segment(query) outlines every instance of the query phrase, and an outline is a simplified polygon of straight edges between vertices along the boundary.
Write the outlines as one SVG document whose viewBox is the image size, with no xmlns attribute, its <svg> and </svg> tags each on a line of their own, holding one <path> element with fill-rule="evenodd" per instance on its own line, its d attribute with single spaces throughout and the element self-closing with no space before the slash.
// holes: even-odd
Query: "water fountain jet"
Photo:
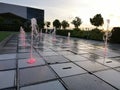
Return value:
<svg viewBox="0 0 120 90">
<path fill-rule="evenodd" d="M 108 41 L 112 34 L 109 30 L 109 27 L 110 21 L 111 20 L 107 19 L 107 29 L 103 37 L 104 43 L 104 60 L 107 56 L 107 52 L 108 46 Z"/>
<path fill-rule="evenodd" d="M 34 32 L 36 34 L 37 33 L 38 34 L 36 26 L 37 26 L 37 22 L 35 18 L 32 18 L 31 21 L 31 28 L 32 26 L 31 35 L 31 44 L 30 57 L 27 62 L 27 63 L 32 64 L 36 62 L 36 60 L 33 56 L 33 43 L 34 39 L 33 41 L 34 37 L 33 39 L 34 35 Z M 35 39 L 36 39 L 36 38 L 35 37 Z"/>
</svg>

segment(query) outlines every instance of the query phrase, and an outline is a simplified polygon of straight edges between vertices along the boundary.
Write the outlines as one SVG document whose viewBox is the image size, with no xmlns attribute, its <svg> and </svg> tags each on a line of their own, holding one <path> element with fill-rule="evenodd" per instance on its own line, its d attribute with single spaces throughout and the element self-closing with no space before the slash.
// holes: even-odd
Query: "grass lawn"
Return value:
<svg viewBox="0 0 120 90">
<path fill-rule="evenodd" d="M 0 42 L 10 35 L 12 34 L 12 32 L 8 32 L 0 31 Z"/>
</svg>

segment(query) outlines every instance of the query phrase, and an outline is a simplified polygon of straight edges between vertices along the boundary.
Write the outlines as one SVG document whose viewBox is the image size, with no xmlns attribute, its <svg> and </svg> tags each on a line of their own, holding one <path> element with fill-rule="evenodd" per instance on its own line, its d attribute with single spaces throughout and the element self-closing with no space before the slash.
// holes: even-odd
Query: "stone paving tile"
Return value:
<svg viewBox="0 0 120 90">
<path fill-rule="evenodd" d="M 16 90 L 16 88 L 8 88 L 6 89 L 0 89 L 1 90 Z"/>
<path fill-rule="evenodd" d="M 46 47 L 44 48 L 39 48 L 38 50 L 42 52 L 52 52 L 52 50 Z"/>
<path fill-rule="evenodd" d="M 51 47 L 52 50 L 57 51 L 68 50 L 70 50 L 70 48 L 64 48 L 60 47 L 62 48 L 58 47 Z"/>
<path fill-rule="evenodd" d="M 10 53 L 16 53 L 18 51 L 15 49 L 7 49 L 3 48 L 1 49 L 0 50 L 0 54 L 10 54 L 8 53 L 12 54 Z"/>
<path fill-rule="evenodd" d="M 64 55 L 62 56 L 69 55 L 73 55 L 75 54 L 69 51 L 58 51 L 57 53 L 60 55 Z"/>
<path fill-rule="evenodd" d="M 10 40 L 6 43 L 17 43 L 19 41 L 15 40 L 11 40 L 13 39 Z"/>
<path fill-rule="evenodd" d="M 73 49 L 69 50 L 77 54 L 87 54 L 88 52 L 82 50 L 75 48 L 77 49 Z"/>
<path fill-rule="evenodd" d="M 33 85 L 25 87 L 20 88 L 20 90 L 39 90 L 37 89 L 44 90 L 66 90 L 61 83 L 57 80 L 58 81 L 52 81 L 45 83 Z"/>
<path fill-rule="evenodd" d="M 13 36 L 0 51 L 0 90 L 16 90 L 14 84 L 16 81 L 16 60 L 18 60 L 19 73 L 20 77 L 19 80 L 20 86 L 20 90 L 38 90 L 38 88 L 41 90 L 67 90 L 63 87 L 65 86 L 70 90 L 116 90 L 110 85 L 112 85 L 117 88 L 120 89 L 120 79 L 119 81 L 120 75 L 119 76 L 120 70 L 120 64 L 119 66 L 120 61 L 119 56 L 120 56 L 119 52 L 119 46 L 117 47 L 118 49 L 116 49 L 115 45 L 111 45 L 108 49 L 107 53 L 107 57 L 114 57 L 109 60 L 107 59 L 103 64 L 103 60 L 102 56 L 104 56 L 104 46 L 103 48 L 104 43 L 102 42 L 98 42 L 91 40 L 87 40 L 74 38 L 70 38 L 70 45 L 67 44 L 67 38 L 62 36 L 58 36 L 56 37 L 57 41 L 53 42 L 52 40 L 52 36 L 48 34 L 44 35 L 43 33 L 44 39 L 45 40 L 40 40 L 40 46 L 36 47 L 37 46 L 34 46 L 33 53 L 34 58 L 36 58 L 36 62 L 32 64 L 28 64 L 27 61 L 30 57 L 30 44 L 31 43 L 27 42 L 31 40 L 26 39 L 26 41 L 27 46 L 23 47 L 21 42 L 19 38 L 17 38 L 17 35 Z M 58 82 L 59 79 L 62 79 L 65 82 Z M 95 75 L 92 75 L 87 73 L 88 70 L 90 72 Z M 111 66 L 114 70 L 110 69 Z M 61 78 L 58 79 L 57 75 Z M 83 68 L 87 70 L 87 71 L 83 70 Z M 47 66 L 50 64 L 50 67 Z M 47 62 L 45 65 L 45 61 Z M 100 80 L 103 79 L 104 81 Z M 16 56 L 17 53 L 17 58 Z"/>
<path fill-rule="evenodd" d="M 39 54 L 42 56 L 50 56 L 59 55 L 57 53 L 52 51 L 53 52 L 43 52 L 39 51 Z"/>
<path fill-rule="evenodd" d="M 106 58 L 103 58 L 99 59 L 96 61 L 104 65 L 114 68 L 115 67 L 119 67 L 120 66 L 120 62 L 117 62 L 117 61 Z"/>
<path fill-rule="evenodd" d="M 17 46 L 16 42 L 15 44 L 13 43 L 9 43 L 4 46 L 5 47 L 17 47 Z"/>
<path fill-rule="evenodd" d="M 62 77 L 73 75 L 86 73 L 86 71 L 76 65 L 72 63 L 63 63 L 65 64 L 60 64 L 50 65 L 59 76 Z"/>
<path fill-rule="evenodd" d="M 18 62 L 18 67 L 20 68 L 29 67 L 41 65 L 44 65 L 45 63 L 43 59 L 39 57 L 40 58 L 35 57 L 36 62 L 35 60 L 35 62 L 30 64 L 29 62 L 28 64 L 28 60 L 30 59 L 19 59 Z"/>
<path fill-rule="evenodd" d="M 103 50 L 99 49 L 96 49 L 89 52 L 94 53 L 103 57 L 105 56 L 104 52 L 105 53 L 104 48 Z M 113 57 L 120 56 L 120 54 L 116 53 L 111 50 L 107 51 L 107 57 Z"/>
<path fill-rule="evenodd" d="M 28 53 L 18 53 L 18 59 L 29 59 L 30 57 L 30 52 Z M 41 57 L 36 53 L 37 52 L 33 53 L 33 57 Z"/>
<path fill-rule="evenodd" d="M 88 74 L 83 74 L 81 75 L 74 76 L 63 78 L 62 78 L 65 83 L 70 89 L 71 90 L 117 90 L 115 89 L 114 88 L 103 81 L 92 75 Z"/>
<path fill-rule="evenodd" d="M 88 59 L 80 55 L 65 55 L 66 58 L 72 61 L 84 61 L 88 60 Z"/>
<path fill-rule="evenodd" d="M 25 47 L 29 47 L 31 45 L 29 43 L 25 43 Z M 17 45 L 20 47 L 24 47 L 24 44 L 19 43 L 21 44 Z"/>
<path fill-rule="evenodd" d="M 5 49 L 8 50 L 6 49 L 10 50 L 8 49 L 17 50 L 17 47 L 4 47 L 1 49 Z"/>
<path fill-rule="evenodd" d="M 29 53 L 30 52 L 30 48 L 20 48 L 22 49 L 18 49 L 18 53 Z M 33 51 L 34 53 L 34 50 Z"/>
<path fill-rule="evenodd" d="M 20 86 L 28 85 L 31 84 L 38 83 L 43 81 L 55 79 L 56 78 L 55 74 L 49 67 L 45 66 L 40 66 L 42 67 L 37 67 L 22 69 L 20 69 Z"/>
<path fill-rule="evenodd" d="M 113 68 L 115 69 L 119 71 L 120 71 L 120 67 L 118 68 Z"/>
<path fill-rule="evenodd" d="M 60 55 L 55 55 L 57 56 L 48 56 L 44 57 L 44 58 L 48 64 L 58 63 L 69 62 L 69 60 Z"/>
<path fill-rule="evenodd" d="M 95 71 L 108 69 L 109 68 L 96 62 L 89 61 L 85 61 L 83 62 L 74 62 L 77 64 L 90 72 L 94 72 Z"/>
<path fill-rule="evenodd" d="M 87 54 L 82 54 L 82 56 L 83 56 L 89 59 L 89 60 L 96 61 L 98 59 L 103 58 L 100 56 L 95 54 L 89 53 Z"/>
<path fill-rule="evenodd" d="M 104 70 L 106 71 L 96 72 L 95 75 L 96 75 L 107 82 L 119 89 L 120 89 L 120 72 L 118 72 L 114 70 Z"/>
<path fill-rule="evenodd" d="M 0 63 L 0 70 L 15 69 L 16 67 L 16 60 L 1 60 Z"/>
<path fill-rule="evenodd" d="M 15 70 L 10 70 L 8 71 L 0 71 L 0 89 L 12 87 L 14 87 L 15 77 Z"/>
<path fill-rule="evenodd" d="M 12 59 L 16 59 L 16 54 L 1 54 L 0 56 L 0 60 L 5 60 Z"/>
</svg>

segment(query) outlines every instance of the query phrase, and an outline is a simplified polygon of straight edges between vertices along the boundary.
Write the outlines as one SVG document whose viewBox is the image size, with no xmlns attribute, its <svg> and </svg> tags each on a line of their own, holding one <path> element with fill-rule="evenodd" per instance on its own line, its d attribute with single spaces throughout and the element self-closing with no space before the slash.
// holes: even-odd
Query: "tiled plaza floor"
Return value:
<svg viewBox="0 0 120 90">
<path fill-rule="evenodd" d="M 106 58 L 104 58 L 104 44 L 103 42 L 88 40 L 74 38 L 70 38 L 69 43 L 67 37 L 60 36 L 56 36 L 56 40 L 53 40 L 52 35 L 48 34 L 43 34 L 42 38 L 40 38 L 39 43 L 40 41 L 39 45 L 33 45 L 33 57 L 36 61 L 34 63 L 30 64 L 28 61 L 30 57 L 30 40 L 28 37 L 26 40 L 26 46 L 23 46 L 23 44 L 21 40 L 18 35 L 13 35 L 0 50 L 0 90 L 120 90 L 120 45 L 114 44 L 109 44 L 108 47 L 107 51 L 108 51 Z M 26 36 L 27 37 L 30 35 Z"/>
</svg>

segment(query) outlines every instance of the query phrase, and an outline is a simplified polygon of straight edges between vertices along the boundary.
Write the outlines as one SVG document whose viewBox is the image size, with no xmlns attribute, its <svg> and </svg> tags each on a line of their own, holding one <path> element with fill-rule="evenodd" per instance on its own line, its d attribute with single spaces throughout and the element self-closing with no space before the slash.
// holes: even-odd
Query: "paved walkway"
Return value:
<svg viewBox="0 0 120 90">
<path fill-rule="evenodd" d="M 30 40 L 29 35 L 27 36 L 26 43 L 26 47 L 23 46 L 20 39 L 18 35 L 15 35 L 8 40 L 8 41 L 0 51 L 0 90 L 120 90 L 120 45 L 113 45 L 111 44 L 107 47 L 109 47 L 107 51 L 107 58 L 104 58 L 104 44 L 103 42 L 88 40 L 79 39 L 75 38 L 70 38 L 70 40 L 69 41 L 67 37 L 57 36 L 55 40 L 52 36 L 48 34 L 44 34 L 42 38 L 41 37 L 39 46 L 34 46 L 33 52 L 33 56 L 36 60 L 36 62 L 31 64 L 28 63 L 28 59 L 30 58 Z"/>
</svg>

